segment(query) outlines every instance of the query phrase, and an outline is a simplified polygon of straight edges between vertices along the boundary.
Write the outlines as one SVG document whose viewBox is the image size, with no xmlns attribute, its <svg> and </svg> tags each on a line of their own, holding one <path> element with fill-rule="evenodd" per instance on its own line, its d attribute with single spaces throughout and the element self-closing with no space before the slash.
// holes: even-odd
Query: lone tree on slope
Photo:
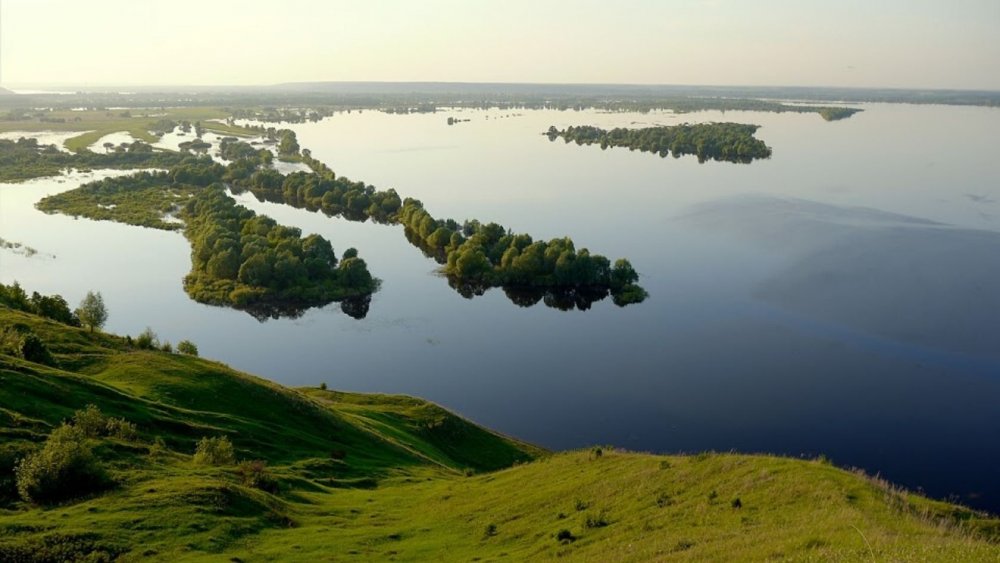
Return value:
<svg viewBox="0 0 1000 563">
<path fill-rule="evenodd" d="M 81 323 L 89 327 L 91 332 L 96 328 L 101 329 L 107 321 L 108 315 L 101 293 L 89 291 L 86 295 L 75 312 Z"/>
</svg>

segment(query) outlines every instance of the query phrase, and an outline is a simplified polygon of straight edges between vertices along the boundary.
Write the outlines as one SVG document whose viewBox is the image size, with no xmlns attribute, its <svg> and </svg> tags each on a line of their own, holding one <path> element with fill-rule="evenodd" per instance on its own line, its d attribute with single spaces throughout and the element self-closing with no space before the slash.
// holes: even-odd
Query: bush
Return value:
<svg viewBox="0 0 1000 563">
<path fill-rule="evenodd" d="M 105 431 L 108 436 L 127 441 L 134 441 L 137 435 L 137 428 L 135 424 L 123 418 L 109 418 L 105 426 Z"/>
<path fill-rule="evenodd" d="M 269 471 L 267 468 L 267 462 L 263 460 L 254 460 L 252 461 L 243 461 L 238 464 L 237 469 L 241 484 L 245 486 L 259 489 L 271 493 L 276 493 L 278 489 L 278 482 Z"/>
<path fill-rule="evenodd" d="M 29 326 L 19 323 L 10 326 L 5 326 L 0 332 L 0 352 L 16 356 L 31 362 L 53 366 L 57 365 L 55 361 L 43 340 L 34 333 Z"/>
<path fill-rule="evenodd" d="M 15 470 L 17 491 L 24 500 L 42 504 L 46 504 L 80 496 L 106 488 L 109 482 L 106 473 L 94 456 L 84 434 L 79 428 L 63 425 L 51 433 L 40 451 L 28 455 L 20 461 Z"/>
<path fill-rule="evenodd" d="M 148 448 L 148 452 L 149 456 L 155 458 L 163 456 L 168 450 L 166 443 L 161 436 L 157 436 L 153 441 Z"/>
<path fill-rule="evenodd" d="M 657 507 L 662 508 L 672 505 L 674 502 L 668 494 L 664 492 L 662 492 L 657 495 L 656 502 Z"/>
<path fill-rule="evenodd" d="M 135 344 L 137 348 L 147 350 L 158 349 L 160 344 L 156 333 L 148 326 L 144 331 L 137 336 L 135 340 Z"/>
<path fill-rule="evenodd" d="M 557 540 L 564 544 L 573 542 L 577 539 L 570 530 L 566 529 L 561 529 L 556 535 Z"/>
<path fill-rule="evenodd" d="M 21 442 L 9 442 L 0 444 L 0 507 L 8 501 L 14 500 L 19 496 L 17 489 L 15 475 L 15 470 L 20 460 L 34 452 L 36 447 L 33 444 Z"/>
<path fill-rule="evenodd" d="M 193 460 L 196 464 L 203 465 L 229 465 L 235 463 L 235 455 L 233 447 L 228 438 L 223 436 L 213 438 L 203 437 L 197 444 Z"/>
<path fill-rule="evenodd" d="M 189 355 L 197 357 L 199 354 L 197 346 L 189 340 L 181 340 L 177 345 L 176 349 L 178 353 Z"/>
<path fill-rule="evenodd" d="M 173 352 L 173 348 L 170 342 L 169 341 L 165 341 L 160 348 L 163 352 L 171 353 Z"/>
<path fill-rule="evenodd" d="M 47 365 L 54 366 L 55 362 L 49 350 L 43 341 L 37 335 L 32 332 L 24 335 L 20 344 L 20 356 L 28 361 Z"/>
<path fill-rule="evenodd" d="M 107 431 L 108 423 L 107 419 L 96 405 L 92 404 L 88 404 L 84 409 L 76 411 L 73 417 L 72 422 L 73 427 L 79 430 L 87 437 L 99 437 Z"/>
<path fill-rule="evenodd" d="M 606 512 L 603 510 L 596 514 L 589 514 L 585 520 L 585 528 L 600 528 L 608 526 L 610 522 L 609 521 Z"/>
</svg>

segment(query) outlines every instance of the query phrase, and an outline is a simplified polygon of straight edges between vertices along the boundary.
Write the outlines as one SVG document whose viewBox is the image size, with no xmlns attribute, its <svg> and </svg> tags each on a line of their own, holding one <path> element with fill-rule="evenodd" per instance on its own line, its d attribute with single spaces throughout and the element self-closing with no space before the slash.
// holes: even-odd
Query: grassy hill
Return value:
<svg viewBox="0 0 1000 563">
<path fill-rule="evenodd" d="M 657 456 L 604 449 L 553 454 L 484 429 L 439 407 L 412 397 L 352 394 L 318 389 L 289 389 L 197 357 L 134 348 L 126 339 L 65 326 L 36 316 L 0 307 L 0 334 L 16 325 L 37 335 L 52 354 L 49 366 L 0 353 L 0 561 L 202 560 L 206 561 L 445 560 L 531 560 L 565 558 L 588 561 L 705 560 L 1000 561 L 1000 521 L 964 508 L 919 497 L 873 479 L 820 462 L 730 454 Z M 90 437 L 84 442 L 108 473 L 105 487 L 56 503 L 34 504 L 18 498 L 13 471 L 17 460 L 40 448 L 48 435 L 88 405 L 95 405 L 105 417 L 123 418 L 135 424 L 135 435 Z M 221 436 L 232 441 L 237 459 L 267 462 L 265 483 L 249 481 L 245 464 L 198 464 L 192 455 L 200 438 Z"/>
</svg>

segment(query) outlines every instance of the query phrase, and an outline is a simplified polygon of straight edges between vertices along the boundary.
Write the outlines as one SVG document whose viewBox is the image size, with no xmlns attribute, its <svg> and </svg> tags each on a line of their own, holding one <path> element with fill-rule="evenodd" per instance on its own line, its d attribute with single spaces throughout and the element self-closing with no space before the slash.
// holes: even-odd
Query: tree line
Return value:
<svg viewBox="0 0 1000 563">
<path fill-rule="evenodd" d="M 603 150 L 612 147 L 621 147 L 657 154 L 662 157 L 670 155 L 676 158 L 693 153 L 701 163 L 709 160 L 748 163 L 756 159 L 769 158 L 772 151 L 765 143 L 753 136 L 759 125 L 728 123 L 686 124 L 633 129 L 617 128 L 606 130 L 593 126 L 571 126 L 561 131 L 551 125 L 546 134 L 551 141 L 561 137 L 566 143 L 574 142 L 578 145 L 599 144 Z"/>
</svg>

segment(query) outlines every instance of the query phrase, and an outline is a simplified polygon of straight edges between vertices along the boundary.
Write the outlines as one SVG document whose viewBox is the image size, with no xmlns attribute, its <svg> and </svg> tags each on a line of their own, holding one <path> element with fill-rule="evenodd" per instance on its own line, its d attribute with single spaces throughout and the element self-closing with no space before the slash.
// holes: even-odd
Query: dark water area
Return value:
<svg viewBox="0 0 1000 563">
<path fill-rule="evenodd" d="M 402 227 L 355 223 L 238 195 L 239 201 L 282 222 L 328 237 L 339 252 L 353 245 L 383 283 L 362 320 L 343 314 L 336 304 L 292 318 L 259 322 L 246 313 L 196 304 L 185 297 L 179 281 L 189 269 L 188 245 L 181 235 L 40 214 L 31 207 L 43 194 L 72 188 L 73 178 L 0 187 L 0 236 L 29 245 L 56 258 L 0 254 L 0 280 L 66 296 L 74 304 L 89 288 L 102 290 L 111 313 L 108 330 L 135 335 L 149 325 L 165 340 L 192 339 L 207 356 L 288 385 L 319 385 L 346 390 L 411 394 L 433 400 L 493 429 L 557 450 L 599 444 L 656 452 L 739 451 L 828 457 L 840 466 L 855 466 L 934 496 L 1000 512 L 1000 441 L 1000 161 L 990 155 L 1000 126 L 1000 109 L 872 104 L 848 120 L 827 123 L 815 115 L 705 112 L 687 115 L 536 111 L 453 111 L 403 116 L 364 111 L 338 115 L 317 124 L 294 125 L 300 142 L 339 174 L 420 199 L 433 216 L 494 221 L 538 238 L 571 236 L 579 248 L 631 260 L 651 298 L 623 309 L 604 299 L 584 311 L 516 305 L 498 288 L 468 299 L 450 287 L 433 260 L 406 241 Z M 756 135 L 774 149 L 772 158 L 748 164 L 716 163 L 550 141 L 542 134 L 550 125 L 641 126 L 723 120 L 763 125 Z M 447 125 L 449 115 L 471 121 Z"/>
</svg>

